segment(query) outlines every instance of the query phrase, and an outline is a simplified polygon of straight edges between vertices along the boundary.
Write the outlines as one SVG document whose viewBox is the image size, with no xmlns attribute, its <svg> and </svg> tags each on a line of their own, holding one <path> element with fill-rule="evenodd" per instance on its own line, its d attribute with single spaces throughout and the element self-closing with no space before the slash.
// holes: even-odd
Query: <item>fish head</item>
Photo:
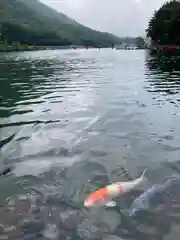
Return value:
<svg viewBox="0 0 180 240">
<path fill-rule="evenodd" d="M 107 188 L 102 188 L 94 192 L 88 196 L 84 203 L 84 207 L 89 208 L 89 207 L 100 206 L 105 205 L 108 201 L 108 193 Z"/>
<path fill-rule="evenodd" d="M 140 209 L 133 208 L 129 214 L 130 217 L 135 218 L 138 216 L 139 210 Z"/>
<path fill-rule="evenodd" d="M 132 219 L 136 221 L 140 221 L 142 222 L 146 220 L 148 218 L 149 214 L 148 210 L 146 209 L 141 209 L 135 208 L 133 209 L 132 209 L 129 215 Z"/>
</svg>

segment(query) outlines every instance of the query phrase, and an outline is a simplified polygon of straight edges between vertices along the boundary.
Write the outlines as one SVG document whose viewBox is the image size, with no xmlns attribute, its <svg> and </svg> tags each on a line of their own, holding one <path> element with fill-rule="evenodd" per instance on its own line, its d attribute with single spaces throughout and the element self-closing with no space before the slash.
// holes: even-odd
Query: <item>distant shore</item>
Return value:
<svg viewBox="0 0 180 240">
<path fill-rule="evenodd" d="M 39 48 L 39 47 L 26 44 L 14 43 L 11 44 L 7 43 L 0 42 L 0 52 L 12 52 L 25 51 L 29 51 L 38 50 Z"/>
<path fill-rule="evenodd" d="M 26 51 L 43 50 L 50 50 L 67 49 L 85 49 L 92 48 L 94 47 L 79 46 L 81 45 L 77 46 L 72 45 L 62 46 L 34 46 L 26 44 L 2 44 L 1 42 L 0 47 L 0 52 L 17 52 Z"/>
<path fill-rule="evenodd" d="M 30 51 L 47 50 L 52 50 L 69 49 L 90 49 L 94 48 L 95 49 L 108 48 L 115 49 L 119 50 L 120 48 L 116 48 L 114 45 L 114 47 L 110 46 L 104 47 L 95 47 L 79 45 L 75 45 L 59 46 L 34 46 L 26 44 L 17 43 L 9 44 L 4 44 L 0 42 L 0 52 L 15 52 Z M 123 50 L 129 50 L 132 48 L 122 48 L 120 49 Z M 134 48 L 134 50 L 137 49 L 135 50 L 142 49 L 146 49 L 144 48 Z"/>
</svg>

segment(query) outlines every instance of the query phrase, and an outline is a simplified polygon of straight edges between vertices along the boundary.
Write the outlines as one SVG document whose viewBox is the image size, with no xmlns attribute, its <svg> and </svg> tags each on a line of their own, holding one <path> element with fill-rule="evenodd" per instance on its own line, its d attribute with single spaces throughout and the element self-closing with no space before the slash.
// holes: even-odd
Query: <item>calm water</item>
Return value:
<svg viewBox="0 0 180 240">
<path fill-rule="evenodd" d="M 10 165 L 14 166 L 12 175 L 0 178 L 0 239 L 32 239 L 45 240 L 68 239 L 81 240 L 102 239 L 106 240 L 135 239 L 180 239 L 180 211 L 179 200 L 174 200 L 173 206 L 168 210 L 160 211 L 151 222 L 134 223 L 128 216 L 132 201 L 141 192 L 135 192 L 119 200 L 117 209 L 109 209 L 87 210 L 83 208 L 84 199 L 92 191 L 113 181 L 126 180 L 130 177 L 137 178 L 147 166 L 147 174 L 148 182 L 144 189 L 156 183 L 162 183 L 167 177 L 180 172 L 179 158 L 180 148 L 180 57 L 153 57 L 144 51 L 118 51 L 110 50 L 66 50 L 0 54 L 0 151 L 1 157 L 0 166 L 1 170 Z"/>
</svg>

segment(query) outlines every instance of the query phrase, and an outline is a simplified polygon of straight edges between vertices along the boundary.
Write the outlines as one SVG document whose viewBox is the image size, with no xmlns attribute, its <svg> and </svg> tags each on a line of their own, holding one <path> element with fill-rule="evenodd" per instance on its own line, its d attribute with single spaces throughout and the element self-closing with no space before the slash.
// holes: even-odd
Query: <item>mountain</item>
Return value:
<svg viewBox="0 0 180 240">
<path fill-rule="evenodd" d="M 42 15 L 43 16 L 53 20 L 54 21 L 61 21 L 61 23 L 68 24 L 79 24 L 76 21 L 66 16 L 65 14 L 61 13 L 58 12 L 42 3 L 38 0 L 17 0 L 20 2 L 26 4 L 29 8 L 37 13 Z"/>
<path fill-rule="evenodd" d="M 113 44 L 119 44 L 121 41 L 121 39 L 111 34 L 97 31 L 91 29 L 81 24 L 61 13 L 43 4 L 37 0 L 0 0 L 0 29 L 2 37 L 7 40 L 12 42 L 17 41 L 23 43 L 38 45 L 67 45 L 72 44 L 94 46 L 99 46 L 99 45 L 103 47 L 110 46 Z"/>
</svg>

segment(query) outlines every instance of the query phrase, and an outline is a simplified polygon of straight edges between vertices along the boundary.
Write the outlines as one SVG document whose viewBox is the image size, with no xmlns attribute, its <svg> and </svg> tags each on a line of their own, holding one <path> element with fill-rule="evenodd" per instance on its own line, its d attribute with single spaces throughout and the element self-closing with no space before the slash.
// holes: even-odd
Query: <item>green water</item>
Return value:
<svg viewBox="0 0 180 240">
<path fill-rule="evenodd" d="M 94 239 L 116 240 L 121 239 L 179 239 L 180 233 L 179 201 L 177 200 L 169 211 L 161 211 L 158 217 L 154 217 L 153 224 L 147 221 L 135 226 L 128 215 L 132 201 L 139 193 L 135 192 L 119 200 L 119 207 L 115 209 L 101 209 L 89 211 L 83 208 L 84 198 L 92 191 L 113 181 L 127 180 L 127 176 L 138 177 L 147 166 L 148 186 L 163 182 L 165 178 L 174 174 L 179 174 L 180 126 L 179 118 L 180 94 L 180 60 L 178 56 L 166 56 L 162 57 L 150 56 L 145 50 L 134 50 L 130 51 L 106 49 L 102 50 L 74 50 L 44 51 L 0 54 L 0 152 L 1 156 L 0 169 L 10 166 L 14 166 L 12 175 L 2 178 L 0 182 L 0 229 L 1 239 L 38 239 L 85 239 L 89 240 Z"/>
</svg>

